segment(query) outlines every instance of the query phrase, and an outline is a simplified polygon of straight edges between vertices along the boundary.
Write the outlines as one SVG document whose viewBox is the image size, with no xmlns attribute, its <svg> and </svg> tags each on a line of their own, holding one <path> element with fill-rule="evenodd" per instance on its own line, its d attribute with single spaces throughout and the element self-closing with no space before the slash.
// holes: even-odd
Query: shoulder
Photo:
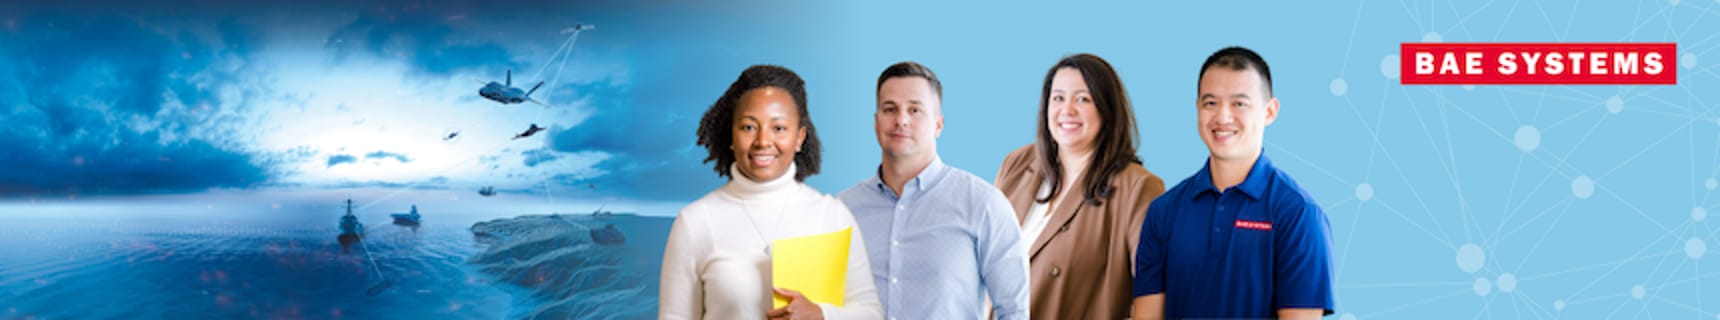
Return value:
<svg viewBox="0 0 1720 320">
<path fill-rule="evenodd" d="M 995 186 L 978 176 L 960 168 L 950 167 L 939 183 L 939 188 L 951 188 L 956 190 L 948 190 L 943 194 L 961 197 L 947 200 L 958 200 L 968 208 L 976 209 L 971 211 L 985 212 L 994 211 L 1008 214 L 1013 218 L 1013 210 L 1007 197 Z"/>
<path fill-rule="evenodd" d="M 1036 159 L 1038 151 L 1035 144 L 1028 144 L 1013 151 L 1006 156 L 1004 161 L 1000 167 L 1005 171 L 1013 171 L 1018 172 L 1030 167 Z"/>
<path fill-rule="evenodd" d="M 963 169 L 950 166 L 939 184 L 951 187 L 959 188 L 962 194 L 966 195 L 973 199 L 987 201 L 993 200 L 1008 201 L 997 188 L 985 179 Z"/>
<path fill-rule="evenodd" d="M 835 195 L 840 201 L 850 205 L 857 202 L 866 200 L 871 194 L 869 188 L 875 188 L 876 184 L 875 178 L 868 178 L 857 183 L 841 191 Z"/>
<path fill-rule="evenodd" d="M 679 226 L 671 229 L 682 233 L 689 232 L 694 232 L 702 229 L 710 219 L 725 207 L 727 202 L 721 194 L 721 189 L 710 192 L 684 207 L 678 213 L 673 224 Z"/>
<path fill-rule="evenodd" d="M 1136 188 L 1143 187 L 1149 183 L 1155 181 L 1162 186 L 1163 182 L 1160 177 L 1146 169 L 1140 163 L 1130 163 L 1110 179 L 1114 182 L 1123 184 L 1117 187 L 1127 190 L 1133 190 Z"/>
<path fill-rule="evenodd" d="M 723 190 L 719 189 L 708 193 L 684 207 L 679 212 L 678 217 L 683 218 L 705 218 L 724 207 L 729 201 L 722 194 Z"/>
<path fill-rule="evenodd" d="M 1267 192 L 1270 198 L 1270 203 L 1274 212 L 1282 218 L 1298 218 L 1302 219 L 1315 218 L 1323 219 L 1324 214 L 1314 197 L 1309 194 L 1287 173 L 1276 167 L 1272 167 L 1271 183 Z M 1311 214 L 1315 217 L 1307 217 Z"/>
</svg>

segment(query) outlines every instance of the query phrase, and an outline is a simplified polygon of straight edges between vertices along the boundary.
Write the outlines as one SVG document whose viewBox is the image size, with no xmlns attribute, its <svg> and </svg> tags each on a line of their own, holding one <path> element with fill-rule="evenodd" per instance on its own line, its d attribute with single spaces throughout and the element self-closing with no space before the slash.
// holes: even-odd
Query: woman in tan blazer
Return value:
<svg viewBox="0 0 1720 320">
<path fill-rule="evenodd" d="M 1134 115 L 1118 75 L 1106 61 L 1092 54 L 1077 54 L 1063 58 L 1046 74 L 1038 116 L 1037 142 L 1014 151 L 1004 160 L 994 182 L 1011 201 L 1023 229 L 1024 239 L 1029 239 L 1031 310 L 1033 319 L 1123 319 L 1130 314 L 1132 261 L 1142 222 L 1150 202 L 1165 191 L 1163 180 L 1145 169 L 1136 154 Z"/>
</svg>

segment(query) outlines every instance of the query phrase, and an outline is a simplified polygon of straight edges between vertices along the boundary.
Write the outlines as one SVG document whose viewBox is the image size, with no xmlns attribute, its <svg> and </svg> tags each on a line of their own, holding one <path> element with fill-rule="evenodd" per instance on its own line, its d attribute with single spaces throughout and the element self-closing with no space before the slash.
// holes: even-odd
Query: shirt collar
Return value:
<svg viewBox="0 0 1720 320">
<path fill-rule="evenodd" d="M 915 177 L 904 184 L 904 193 L 909 189 L 924 190 L 935 184 L 938 180 L 948 168 L 941 160 L 940 156 L 934 156 L 931 162 Z M 882 164 L 877 169 L 876 175 L 872 179 L 874 184 L 880 192 L 891 194 L 895 194 L 884 181 L 882 177 Z"/>
<path fill-rule="evenodd" d="M 1266 189 L 1269 184 L 1270 175 L 1274 168 L 1263 149 L 1244 180 L 1233 188 L 1252 198 L 1257 199 L 1264 197 Z M 1216 195 L 1220 191 L 1213 185 L 1210 169 L 1211 158 L 1209 158 L 1191 182 L 1197 191 L 1201 193 L 1211 192 Z"/>
</svg>

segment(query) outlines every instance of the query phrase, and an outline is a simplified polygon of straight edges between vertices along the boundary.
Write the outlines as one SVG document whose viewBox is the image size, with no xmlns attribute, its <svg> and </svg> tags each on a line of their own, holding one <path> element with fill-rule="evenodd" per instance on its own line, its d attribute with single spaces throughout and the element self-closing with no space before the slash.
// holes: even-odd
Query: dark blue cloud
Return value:
<svg viewBox="0 0 1720 320">
<path fill-rule="evenodd" d="M 224 61 L 243 60 L 221 37 L 175 28 L 164 28 L 138 18 L 43 11 L 21 17 L 17 31 L 5 33 L 6 41 L 0 41 L 0 83 L 17 84 L 17 90 L 0 90 L 0 150 L 0 196 L 28 194 L 108 194 L 188 192 L 217 188 L 245 188 L 267 183 L 273 177 L 271 161 L 255 155 L 234 139 L 236 120 L 220 115 L 240 112 L 244 106 L 222 100 L 222 90 L 250 91 L 231 82 L 240 68 Z M 231 41 L 256 43 L 256 33 L 239 31 L 224 37 Z"/>
<path fill-rule="evenodd" d="M 504 69 L 517 69 L 520 65 L 509 51 L 494 39 L 456 32 L 456 26 L 473 26 L 470 19 L 448 19 L 452 17 L 465 15 L 443 7 L 394 6 L 376 10 L 363 10 L 356 19 L 338 28 L 328 36 L 327 47 L 335 50 L 338 58 L 343 58 L 355 52 L 369 54 L 390 59 L 404 59 L 415 72 L 436 76 L 447 76 L 461 71 L 478 70 L 499 72 Z"/>
<path fill-rule="evenodd" d="M 593 114 L 572 128 L 554 128 L 549 143 L 549 149 L 558 152 L 602 152 L 610 154 L 610 158 L 596 164 L 595 168 L 606 173 L 594 178 L 574 179 L 570 176 L 558 177 L 556 181 L 568 186 L 592 189 L 597 192 L 654 200 L 692 200 L 720 185 L 721 181 L 701 160 L 705 157 L 702 150 L 693 145 L 698 119 L 704 108 L 696 105 L 668 108 L 654 102 L 664 97 L 636 99 L 633 86 L 617 84 L 607 80 L 588 84 L 569 84 L 557 91 L 574 92 L 580 98 L 567 100 L 587 100 Z M 652 92 L 677 92 L 686 91 L 667 82 L 652 82 L 644 85 Z"/>
<path fill-rule="evenodd" d="M 337 154 L 328 157 L 327 162 L 327 167 L 332 167 L 341 164 L 354 163 L 358 160 L 355 156 L 343 154 Z"/>
<path fill-rule="evenodd" d="M 543 149 L 534 149 L 525 151 L 520 154 L 523 156 L 523 165 L 530 167 L 534 167 L 541 163 L 553 161 L 559 158 L 559 155 L 555 151 L 545 148 Z"/>
<path fill-rule="evenodd" d="M 402 154 L 378 150 L 365 155 L 365 159 L 394 159 L 402 163 L 406 163 L 412 160 L 403 154 Z"/>
</svg>

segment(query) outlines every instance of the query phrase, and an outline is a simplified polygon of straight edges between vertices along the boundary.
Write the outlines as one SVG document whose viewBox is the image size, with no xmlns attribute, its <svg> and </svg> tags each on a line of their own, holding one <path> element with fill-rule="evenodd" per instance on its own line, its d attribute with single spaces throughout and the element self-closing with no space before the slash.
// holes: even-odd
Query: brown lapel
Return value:
<svg viewBox="0 0 1720 320">
<path fill-rule="evenodd" d="M 1037 256 L 1052 239 L 1066 232 L 1070 225 L 1071 221 L 1085 206 L 1082 200 L 1084 196 L 1081 191 L 1069 190 L 1063 190 L 1059 196 L 1051 202 L 1052 208 L 1052 213 L 1045 228 L 1034 242 L 1029 258 L 1032 259 Z"/>
</svg>

